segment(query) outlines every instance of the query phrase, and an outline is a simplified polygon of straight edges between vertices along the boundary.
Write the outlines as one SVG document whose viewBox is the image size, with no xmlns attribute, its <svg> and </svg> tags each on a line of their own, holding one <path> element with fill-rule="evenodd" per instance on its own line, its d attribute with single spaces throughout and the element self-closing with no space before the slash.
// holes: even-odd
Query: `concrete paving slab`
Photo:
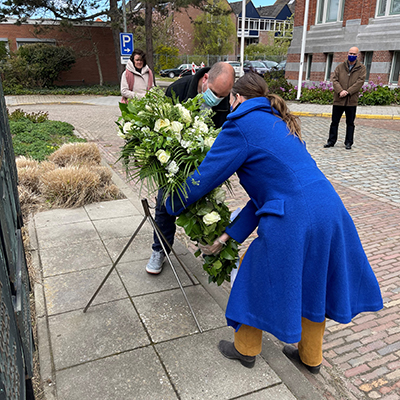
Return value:
<svg viewBox="0 0 400 400">
<path fill-rule="evenodd" d="M 146 260 L 146 264 L 151 254 L 151 246 L 153 242 L 153 233 L 144 233 L 140 232 L 126 250 L 120 261 L 121 262 L 127 262 L 141 260 Z M 113 261 L 115 261 L 119 256 L 128 243 L 130 237 L 121 237 L 123 238 L 109 239 L 104 239 L 103 243 Z"/>
<path fill-rule="evenodd" d="M 116 268 L 119 273 L 128 293 L 132 297 L 140 296 L 148 293 L 152 293 L 175 289 L 179 287 L 178 283 L 169 264 L 165 260 L 162 272 L 158 275 L 148 274 L 145 270 L 148 258 L 141 261 L 133 261 L 126 263 L 119 263 Z M 173 264 L 182 284 L 184 287 L 193 285 L 191 281 L 176 260 L 172 260 Z M 197 284 L 197 280 L 192 276 L 192 277 Z"/>
<path fill-rule="evenodd" d="M 41 249 L 50 248 L 61 246 L 65 247 L 75 243 L 79 243 L 83 241 L 88 241 L 99 240 L 99 236 L 91 221 L 84 222 L 79 222 L 61 225 L 56 228 L 55 226 L 49 226 L 41 228 L 37 228 L 37 237 Z"/>
<path fill-rule="evenodd" d="M 134 215 L 138 215 L 142 216 L 138 209 L 134 207 L 130 201 L 126 199 L 111 201 L 95 203 L 83 206 L 89 216 L 91 220 L 96 220 L 110 218 L 124 217 Z"/>
<path fill-rule="evenodd" d="M 144 218 L 140 215 L 133 215 L 129 216 L 115 218 L 110 218 L 92 221 L 100 236 L 103 240 L 113 238 L 126 237 L 130 237 L 136 230 Z M 152 233 L 152 229 L 150 224 L 146 223 L 142 226 L 140 233 Z"/>
<path fill-rule="evenodd" d="M 49 318 L 49 327 L 55 367 L 58 370 L 126 351 L 149 345 L 150 341 L 130 300 L 125 299 L 91 307 L 85 312 L 79 310 L 53 316 Z"/>
<path fill-rule="evenodd" d="M 276 386 L 262 390 L 252 394 L 241 397 L 241 399 L 248 400 L 296 400 L 296 398 L 288 389 L 284 384 L 281 384 Z"/>
<path fill-rule="evenodd" d="M 135 306 L 153 342 L 159 342 L 193 334 L 199 331 L 188 306 L 180 289 L 176 289 L 132 298 Z M 184 289 L 190 303 L 197 319 L 203 331 L 226 326 L 226 321 L 222 309 L 214 302 L 212 298 L 201 285 L 196 285 Z"/>
<path fill-rule="evenodd" d="M 99 268 L 75 272 L 58 276 L 50 277 L 44 279 L 44 288 L 47 307 L 48 315 L 52 315 L 84 308 L 104 278 L 111 267 L 104 268 Z M 113 271 L 100 291 L 94 301 L 92 305 L 119 299 L 127 298 L 127 294 L 120 280 L 115 271 Z"/>
<path fill-rule="evenodd" d="M 233 336 L 233 329 L 225 327 L 198 335 L 193 335 L 155 345 L 157 351 L 164 362 L 173 384 L 182 400 L 191 399 L 232 399 L 280 384 L 281 380 L 263 359 L 258 356 L 254 368 L 250 369 L 244 367 L 237 361 L 228 359 L 222 356 L 218 350 L 217 345 L 221 339 L 232 340 Z"/>
<path fill-rule="evenodd" d="M 94 241 L 84 241 L 64 246 L 45 248 L 41 250 L 41 259 L 43 274 L 44 277 L 52 276 L 71 272 L 106 266 L 110 265 L 110 257 L 103 244 L 99 239 Z"/>
<path fill-rule="evenodd" d="M 36 228 L 57 227 L 61 225 L 66 224 L 81 222 L 89 221 L 89 217 L 84 208 L 78 208 L 74 209 L 56 209 L 48 211 L 41 212 L 35 215 L 35 222 Z"/>
<path fill-rule="evenodd" d="M 126 400 L 130 399 L 141 400 L 157 399 L 172 400 L 179 399 L 172 387 L 156 353 L 152 347 L 146 347 L 99 360 L 56 372 L 58 391 L 58 398 L 64 400 Z"/>
</svg>

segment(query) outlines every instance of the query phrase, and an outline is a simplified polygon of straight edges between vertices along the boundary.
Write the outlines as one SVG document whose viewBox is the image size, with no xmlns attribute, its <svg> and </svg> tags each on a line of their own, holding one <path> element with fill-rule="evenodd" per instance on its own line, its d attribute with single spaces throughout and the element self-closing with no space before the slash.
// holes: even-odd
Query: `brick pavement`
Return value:
<svg viewBox="0 0 400 400">
<path fill-rule="evenodd" d="M 355 222 L 366 252 L 379 281 L 384 299 L 384 309 L 376 313 L 361 314 L 349 324 L 343 325 L 328 320 L 324 342 L 324 367 L 320 375 L 314 376 L 306 373 L 307 378 L 329 399 L 376 399 L 389 400 L 400 399 L 400 235 L 399 231 L 400 219 L 400 170 L 399 121 L 356 120 L 355 143 L 351 151 L 345 150 L 342 142 L 344 138 L 344 122 L 340 127 L 338 144 L 333 148 L 325 150 L 322 146 L 326 141 L 329 124 L 328 118 L 302 117 L 303 134 L 309 150 L 321 169 L 334 185 Z M 22 107 L 26 112 L 48 111 L 51 119 L 58 119 L 72 123 L 81 135 L 98 144 L 106 161 L 123 177 L 122 167 L 115 163 L 122 140 L 115 135 L 115 121 L 119 115 L 118 107 L 112 106 L 65 105 L 31 105 Z M 237 180 L 233 179 L 234 195 L 229 201 L 232 209 L 245 204 L 247 200 L 245 193 L 239 188 Z"/>
</svg>

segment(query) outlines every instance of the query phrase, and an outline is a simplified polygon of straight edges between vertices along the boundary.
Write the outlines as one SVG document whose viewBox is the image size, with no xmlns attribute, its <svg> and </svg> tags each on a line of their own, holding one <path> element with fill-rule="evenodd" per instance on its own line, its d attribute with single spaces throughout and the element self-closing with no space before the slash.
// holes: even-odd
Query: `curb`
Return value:
<svg viewBox="0 0 400 400">
<path fill-rule="evenodd" d="M 400 120 L 400 116 L 390 115 L 365 114 L 358 114 L 357 113 L 356 118 L 362 119 L 395 120 Z M 306 112 L 305 112 L 294 111 L 290 113 L 297 116 L 320 117 L 331 118 L 331 113 Z M 345 115 L 343 115 L 342 118 L 345 118 Z"/>
</svg>

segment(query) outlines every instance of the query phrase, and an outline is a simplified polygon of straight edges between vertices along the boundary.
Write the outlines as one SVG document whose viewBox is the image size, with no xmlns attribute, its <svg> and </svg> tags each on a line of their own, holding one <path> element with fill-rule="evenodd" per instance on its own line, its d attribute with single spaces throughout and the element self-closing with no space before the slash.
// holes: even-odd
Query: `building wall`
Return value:
<svg viewBox="0 0 400 400">
<path fill-rule="evenodd" d="M 310 80 L 323 80 L 325 76 L 327 54 L 333 54 L 331 75 L 338 64 L 346 60 L 349 48 L 356 45 L 362 53 L 373 52 L 372 61 L 369 80 L 386 84 L 389 82 L 394 52 L 400 50 L 400 16 L 375 17 L 376 0 L 353 0 L 345 2 L 343 21 L 320 24 L 316 24 L 316 18 L 317 0 L 310 0 L 305 54 L 312 54 L 312 60 Z M 286 69 L 286 78 L 293 83 L 297 82 L 300 65 L 300 57 L 304 15 L 305 0 L 297 0 L 296 5 L 293 38 L 289 51 Z M 304 63 L 304 72 L 307 67 Z M 360 60 L 363 61 L 363 54 Z"/>
<path fill-rule="evenodd" d="M 37 34 L 36 35 L 34 25 L 31 23 L 18 26 L 11 22 L 0 23 L 0 39 L 8 39 L 11 52 L 17 50 L 17 42 L 23 39 L 46 40 L 52 40 L 56 45 L 60 45 L 72 47 L 75 51 L 77 55 L 77 59 L 71 70 L 62 73 L 58 82 L 59 85 L 98 84 L 100 80 L 98 69 L 93 51 L 93 47 L 90 36 L 98 49 L 103 79 L 104 83 L 114 84 L 119 83 L 116 64 L 113 39 L 110 27 L 103 23 L 97 23 L 93 26 L 74 26 L 73 31 L 60 31 L 58 26 L 47 24 L 45 33 Z"/>
</svg>

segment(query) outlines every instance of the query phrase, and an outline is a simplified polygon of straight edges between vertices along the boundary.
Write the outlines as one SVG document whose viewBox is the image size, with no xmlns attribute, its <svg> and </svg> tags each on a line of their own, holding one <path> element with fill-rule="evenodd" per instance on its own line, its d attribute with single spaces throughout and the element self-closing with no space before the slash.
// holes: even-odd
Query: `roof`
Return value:
<svg viewBox="0 0 400 400">
<path fill-rule="evenodd" d="M 260 16 L 260 17 L 267 18 L 276 18 L 285 6 L 287 5 L 293 15 L 295 8 L 295 0 L 276 0 L 275 4 L 270 6 L 258 7 L 257 10 Z"/>
<path fill-rule="evenodd" d="M 242 1 L 236 1 L 238 2 L 229 3 L 231 7 L 234 14 L 238 16 L 242 11 Z M 250 1 L 252 0 L 246 0 L 246 6 Z"/>
</svg>

